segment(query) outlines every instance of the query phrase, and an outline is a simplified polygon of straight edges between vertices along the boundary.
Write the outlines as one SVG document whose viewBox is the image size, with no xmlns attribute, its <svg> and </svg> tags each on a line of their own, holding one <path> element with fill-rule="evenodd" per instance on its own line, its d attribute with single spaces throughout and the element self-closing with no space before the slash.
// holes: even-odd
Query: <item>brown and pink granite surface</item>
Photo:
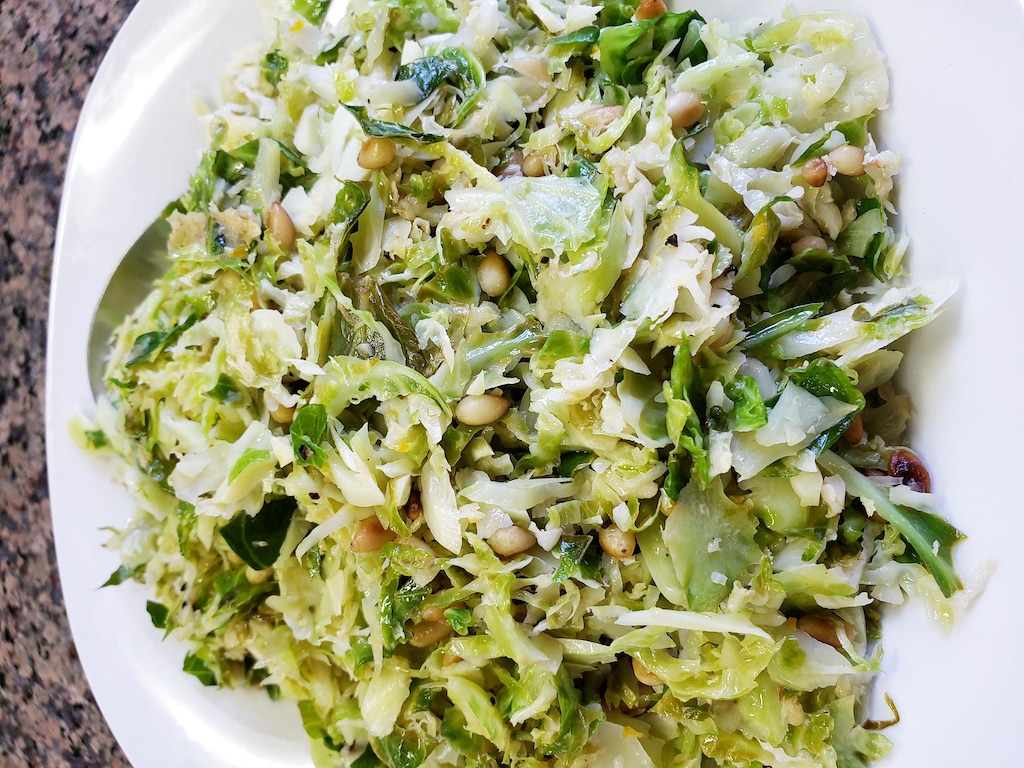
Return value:
<svg viewBox="0 0 1024 768">
<path fill-rule="evenodd" d="M 0 0 L 0 768 L 83 766 L 118 768 L 129 765 L 106 726 L 85 680 L 68 627 L 55 562 L 47 492 L 43 426 L 46 321 L 54 233 L 66 159 L 81 105 L 100 60 L 136 0 Z"/>
</svg>

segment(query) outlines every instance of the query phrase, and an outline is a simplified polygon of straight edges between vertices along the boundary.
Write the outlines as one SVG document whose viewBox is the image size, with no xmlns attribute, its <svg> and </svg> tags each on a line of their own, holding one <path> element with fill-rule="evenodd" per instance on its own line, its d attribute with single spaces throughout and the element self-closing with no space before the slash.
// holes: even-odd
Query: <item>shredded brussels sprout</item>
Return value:
<svg viewBox="0 0 1024 768">
<path fill-rule="evenodd" d="M 885 754 L 891 744 L 868 723 L 864 697 L 881 662 L 879 608 L 917 594 L 948 615 L 959 581 L 950 554 L 961 533 L 934 514 L 928 472 L 905 443 L 910 408 L 891 383 L 902 355 L 885 347 L 934 318 L 955 287 L 909 283 L 904 263 L 908 239 L 893 229 L 893 183 L 901 158 L 877 145 L 869 121 L 888 104 L 888 73 L 871 31 L 859 16 L 823 11 L 773 24 L 708 20 L 691 11 L 635 20 L 635 1 L 545 0 L 363 0 L 334 15 L 324 0 L 272 4 L 277 35 L 241 58 L 225 81 L 224 103 L 205 118 L 211 141 L 187 192 L 167 210 L 173 268 L 116 334 L 107 372 L 109 387 L 82 442 L 117 456 L 140 511 L 112 541 L 124 563 L 108 582 L 144 581 L 157 597 L 146 606 L 153 623 L 190 647 L 183 667 L 205 685 L 252 686 L 298 703 L 318 767 L 744 766 L 858 768 Z"/>
</svg>

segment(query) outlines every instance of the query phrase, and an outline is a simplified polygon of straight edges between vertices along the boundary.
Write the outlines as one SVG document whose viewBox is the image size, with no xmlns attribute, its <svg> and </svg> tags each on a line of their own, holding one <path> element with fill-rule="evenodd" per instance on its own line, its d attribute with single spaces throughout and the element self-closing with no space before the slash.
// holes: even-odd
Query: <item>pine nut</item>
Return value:
<svg viewBox="0 0 1024 768">
<path fill-rule="evenodd" d="M 415 625 L 412 629 L 412 636 L 408 642 L 416 648 L 423 648 L 433 644 L 452 634 L 452 626 L 446 621 L 425 621 Z"/>
<path fill-rule="evenodd" d="M 625 111 L 622 106 L 614 105 L 600 105 L 592 108 L 583 113 L 580 117 L 581 122 L 588 130 L 600 133 L 607 129 L 610 124 L 623 117 Z"/>
<path fill-rule="evenodd" d="M 638 21 L 642 21 L 652 19 L 662 15 L 667 12 L 667 6 L 663 0 L 643 0 L 636 9 L 635 18 Z"/>
<path fill-rule="evenodd" d="M 673 131 L 679 132 L 696 124 L 704 114 L 705 106 L 700 94 L 691 90 L 682 90 L 669 95 L 666 104 L 667 111 L 672 123 Z"/>
<path fill-rule="evenodd" d="M 633 657 L 632 662 L 633 671 L 637 679 L 640 683 L 653 687 L 663 685 L 661 678 L 652 672 L 637 659 Z"/>
<path fill-rule="evenodd" d="M 503 295 L 511 283 L 511 271 L 509 263 L 501 256 L 492 250 L 488 250 L 481 259 L 477 268 L 477 277 L 479 285 L 483 292 L 490 296 L 495 297 Z"/>
<path fill-rule="evenodd" d="M 813 615 L 801 616 L 797 621 L 797 627 L 816 640 L 826 644 L 838 650 L 842 648 L 838 633 L 839 629 L 833 622 L 823 616 Z M 848 635 L 845 629 L 845 624 L 840 623 L 843 627 L 844 634 Z"/>
<path fill-rule="evenodd" d="M 503 397 L 497 395 L 486 394 L 482 395 L 472 395 L 463 397 L 456 406 L 455 417 L 460 423 L 470 426 L 482 426 L 496 422 L 506 414 L 510 406 L 509 402 Z"/>
<path fill-rule="evenodd" d="M 266 582 L 273 574 L 273 568 L 269 568 L 261 570 L 257 570 L 247 565 L 245 573 L 247 581 L 251 584 L 258 584 Z"/>
<path fill-rule="evenodd" d="M 858 147 L 848 144 L 836 148 L 829 153 L 828 160 L 839 174 L 850 177 L 859 177 L 865 174 L 864 162 L 865 158 L 865 151 Z"/>
<path fill-rule="evenodd" d="M 843 434 L 843 439 L 848 443 L 852 445 L 857 445 L 863 440 L 865 433 L 862 416 L 858 415 Z"/>
<path fill-rule="evenodd" d="M 420 494 L 417 490 L 412 490 L 408 501 L 405 508 L 407 520 L 414 521 L 420 517 L 423 511 Z"/>
<path fill-rule="evenodd" d="M 496 554 L 503 557 L 508 557 L 523 553 L 532 547 L 537 542 L 534 533 L 514 525 L 496 530 L 487 540 L 487 543 Z"/>
<path fill-rule="evenodd" d="M 524 176 L 536 178 L 546 175 L 546 167 L 543 157 L 538 153 L 533 153 L 525 156 L 522 166 L 522 172 Z"/>
<path fill-rule="evenodd" d="M 913 489 L 929 493 L 931 490 L 930 473 L 914 452 L 904 448 L 895 448 L 890 457 L 888 472 L 888 476 L 902 478 L 906 484 Z"/>
<path fill-rule="evenodd" d="M 713 350 L 719 350 L 732 340 L 733 335 L 735 331 L 735 325 L 730 319 L 722 325 L 722 329 L 716 332 L 708 341 L 708 347 Z"/>
<path fill-rule="evenodd" d="M 295 412 L 295 408 L 282 405 L 279 404 L 271 413 L 271 418 L 276 422 L 283 425 L 289 425 L 293 420 Z"/>
<path fill-rule="evenodd" d="M 351 545 L 351 550 L 356 553 L 364 553 L 375 552 L 379 550 L 394 538 L 394 533 L 384 528 L 377 516 L 371 516 L 362 522 L 352 538 Z"/>
<path fill-rule="evenodd" d="M 450 609 L 463 607 L 463 603 L 453 603 L 446 606 L 435 605 L 429 606 L 421 611 L 421 618 L 425 621 L 448 621 L 444 613 Z"/>
<path fill-rule="evenodd" d="M 431 621 L 435 622 L 445 620 L 444 613 L 446 609 L 445 607 L 437 605 L 432 605 L 422 610 L 421 616 L 424 621 Z"/>
<path fill-rule="evenodd" d="M 828 165 L 821 157 L 810 158 L 803 166 L 801 173 L 806 182 L 811 186 L 816 188 L 820 188 L 826 183 L 828 176 Z"/>
<path fill-rule="evenodd" d="M 632 557 L 635 551 L 636 544 L 635 535 L 631 532 L 625 532 L 613 525 L 600 530 L 599 541 L 602 548 L 607 554 L 616 559 L 627 559 Z"/>
<path fill-rule="evenodd" d="M 828 244 L 823 238 L 816 236 L 805 236 L 793 243 L 792 248 L 793 255 L 798 255 L 808 250 L 828 250 Z"/>
<path fill-rule="evenodd" d="M 500 166 L 496 169 L 498 178 L 502 179 L 520 176 L 524 175 L 522 169 L 524 157 L 522 151 L 517 148 L 510 153 L 507 162 Z"/>
<path fill-rule="evenodd" d="M 365 142 L 357 158 L 358 165 L 364 169 L 375 170 L 387 166 L 394 158 L 396 154 L 396 145 L 391 139 L 372 137 Z"/>
<path fill-rule="evenodd" d="M 280 203 L 274 202 L 270 207 L 265 216 L 265 224 L 267 232 L 273 237 L 284 252 L 288 252 L 295 245 L 296 233 L 294 225 L 288 213 Z"/>
</svg>

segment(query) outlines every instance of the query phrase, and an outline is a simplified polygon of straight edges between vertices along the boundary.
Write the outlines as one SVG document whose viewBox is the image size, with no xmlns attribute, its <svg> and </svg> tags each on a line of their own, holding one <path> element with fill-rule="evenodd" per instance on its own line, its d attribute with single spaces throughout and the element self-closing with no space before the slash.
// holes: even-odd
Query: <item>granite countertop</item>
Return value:
<svg viewBox="0 0 1024 768">
<path fill-rule="evenodd" d="M 108 729 L 86 683 L 68 627 L 57 573 L 52 539 L 44 447 L 43 403 L 47 309 L 54 235 L 66 159 L 81 105 L 101 58 L 136 0 L 0 0 L 0 183 L 0 768 L 83 766 L 118 768 L 129 765 Z"/>
</svg>

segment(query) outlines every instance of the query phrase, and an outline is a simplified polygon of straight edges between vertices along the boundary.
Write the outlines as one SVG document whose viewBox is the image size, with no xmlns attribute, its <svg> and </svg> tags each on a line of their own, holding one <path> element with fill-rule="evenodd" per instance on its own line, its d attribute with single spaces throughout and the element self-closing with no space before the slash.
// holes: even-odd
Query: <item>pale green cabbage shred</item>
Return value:
<svg viewBox="0 0 1024 768">
<path fill-rule="evenodd" d="M 903 263 L 908 241 L 888 224 L 900 157 L 877 146 L 867 120 L 888 106 L 888 75 L 873 35 L 861 17 L 826 11 L 773 23 L 692 19 L 665 40 L 632 20 L 635 4 L 589 5 L 586 0 L 366 0 L 339 14 L 322 2 L 270 3 L 276 35 L 245 53 L 225 81 L 222 105 L 205 117 L 212 143 L 187 193 L 169 214 L 173 268 L 117 333 L 107 374 L 111 385 L 83 439 L 119 457 L 139 513 L 113 540 L 124 564 L 112 581 L 135 578 L 153 589 L 152 621 L 191 648 L 185 667 L 206 684 L 262 687 L 275 696 L 298 701 L 318 766 L 554 766 L 856 768 L 886 754 L 891 743 L 865 723 L 867 693 L 880 662 L 879 608 L 915 595 L 948 620 L 959 583 L 949 557 L 959 533 L 931 513 L 935 503 L 905 442 L 909 403 L 891 384 L 902 356 L 887 345 L 933 318 L 954 286 L 909 284 Z M 864 148 L 866 173 L 810 185 L 803 164 L 847 143 Z M 458 423 L 459 399 L 488 393 L 503 396 L 510 410 L 487 426 Z M 509 288 L 496 297 L 480 292 L 476 267 L 488 249 L 508 264 Z M 667 101 L 691 89 L 707 104 L 699 124 L 673 129 Z M 389 135 L 398 155 L 377 171 L 358 164 L 368 132 Z M 374 515 L 389 533 L 377 551 L 353 551 L 352 540 Z M 494 532 L 512 525 L 531 532 L 521 553 L 499 557 Z M 295 239 L 264 227 L 276 203 L 294 225 Z M 807 235 L 824 237 L 828 248 L 794 254 L 792 243 Z"/>
</svg>

